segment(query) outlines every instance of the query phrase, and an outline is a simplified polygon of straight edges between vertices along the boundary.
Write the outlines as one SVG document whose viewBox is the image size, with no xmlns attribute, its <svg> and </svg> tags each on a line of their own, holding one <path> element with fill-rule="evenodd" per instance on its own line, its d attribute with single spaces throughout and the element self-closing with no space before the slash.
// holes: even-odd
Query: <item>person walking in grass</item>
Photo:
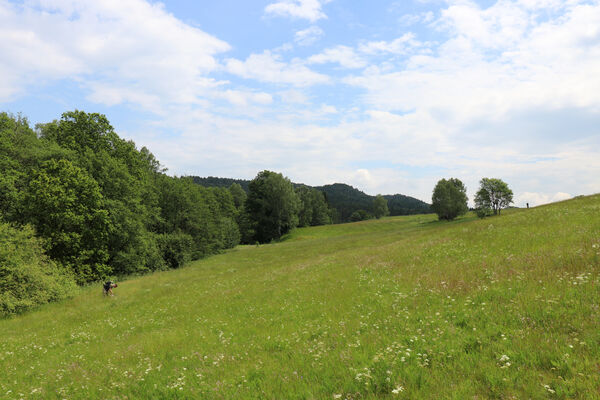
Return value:
<svg viewBox="0 0 600 400">
<path fill-rule="evenodd" d="M 112 296 L 114 295 L 112 289 L 117 287 L 118 285 L 112 281 L 108 281 L 103 284 L 103 291 L 104 295 L 108 296 Z"/>
</svg>

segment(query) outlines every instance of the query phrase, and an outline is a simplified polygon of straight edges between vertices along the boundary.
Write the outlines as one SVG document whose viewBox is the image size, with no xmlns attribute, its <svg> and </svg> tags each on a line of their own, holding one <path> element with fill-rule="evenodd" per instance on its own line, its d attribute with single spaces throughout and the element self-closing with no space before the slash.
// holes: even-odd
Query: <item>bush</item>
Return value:
<svg viewBox="0 0 600 400">
<path fill-rule="evenodd" d="M 162 255 L 162 257 L 167 264 L 169 268 L 178 268 L 192 259 L 193 237 L 184 233 L 171 233 L 167 234 L 158 235 L 158 245 Z"/>
<path fill-rule="evenodd" d="M 29 226 L 18 229 L 5 223 L 0 223 L 0 316 L 4 317 L 9 315 L 26 311 L 38 305 L 62 299 L 71 296 L 77 288 L 75 282 L 68 272 L 46 257 L 42 249 L 41 241 L 34 237 L 34 230 Z"/>
<path fill-rule="evenodd" d="M 353 222 L 361 221 L 371 219 L 373 218 L 373 215 L 366 211 L 361 209 L 362 210 L 357 210 L 352 213 L 349 218 L 350 221 Z"/>
<path fill-rule="evenodd" d="M 487 207 L 480 207 L 475 210 L 478 217 L 483 219 L 484 218 L 492 215 L 493 214 L 493 210 L 491 208 Z"/>
</svg>

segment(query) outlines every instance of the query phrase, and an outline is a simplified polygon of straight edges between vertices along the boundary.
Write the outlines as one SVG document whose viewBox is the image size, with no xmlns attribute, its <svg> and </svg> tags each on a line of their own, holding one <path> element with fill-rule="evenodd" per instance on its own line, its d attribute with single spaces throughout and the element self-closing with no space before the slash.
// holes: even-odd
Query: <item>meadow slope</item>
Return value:
<svg viewBox="0 0 600 400">
<path fill-rule="evenodd" d="M 103 298 L 100 286 L 84 288 L 75 298 L 0 322 L 0 398 L 135 399 L 139 398 L 310 399 L 354 399 L 399 398 L 422 399 L 600 398 L 600 194 L 526 210 L 508 210 L 500 216 L 478 221 L 471 215 L 450 223 L 436 221 L 433 215 L 388 218 L 376 221 L 298 229 L 279 244 L 246 246 L 193 263 L 181 269 L 123 281 L 112 298 Z"/>
</svg>

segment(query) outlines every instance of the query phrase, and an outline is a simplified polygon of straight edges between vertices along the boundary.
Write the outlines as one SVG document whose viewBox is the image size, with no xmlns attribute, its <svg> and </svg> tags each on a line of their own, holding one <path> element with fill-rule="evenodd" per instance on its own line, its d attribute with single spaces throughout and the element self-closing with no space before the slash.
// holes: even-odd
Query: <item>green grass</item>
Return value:
<svg viewBox="0 0 600 400">
<path fill-rule="evenodd" d="M 276 245 L 244 246 L 176 270 L 121 282 L 113 298 L 103 298 L 100 287 L 84 288 L 76 298 L 0 322 L 0 398 L 134 399 L 139 398 L 308 399 L 365 399 L 384 398 L 429 399 L 600 398 L 600 195 L 596 195 L 526 210 L 508 210 L 500 216 L 477 221 L 472 215 L 450 223 L 435 221 L 434 216 L 396 217 L 358 223 L 298 229 Z"/>
</svg>

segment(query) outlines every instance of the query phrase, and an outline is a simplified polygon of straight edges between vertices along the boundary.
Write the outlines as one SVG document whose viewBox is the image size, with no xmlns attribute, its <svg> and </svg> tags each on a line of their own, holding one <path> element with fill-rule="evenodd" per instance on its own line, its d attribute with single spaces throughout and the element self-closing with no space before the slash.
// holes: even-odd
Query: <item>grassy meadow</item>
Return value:
<svg viewBox="0 0 600 400">
<path fill-rule="evenodd" d="M 452 222 L 438 222 L 434 215 L 395 217 L 349 224 L 297 229 L 280 243 L 260 246 L 240 246 L 228 252 L 189 264 L 185 268 L 122 281 L 111 299 L 102 296 L 101 285 L 83 288 L 75 298 L 0 322 L 0 399 L 53 399 L 378 399 L 600 399 L 600 194 L 530 209 L 505 210 L 501 216 L 478 220 L 472 214 Z"/>
</svg>

